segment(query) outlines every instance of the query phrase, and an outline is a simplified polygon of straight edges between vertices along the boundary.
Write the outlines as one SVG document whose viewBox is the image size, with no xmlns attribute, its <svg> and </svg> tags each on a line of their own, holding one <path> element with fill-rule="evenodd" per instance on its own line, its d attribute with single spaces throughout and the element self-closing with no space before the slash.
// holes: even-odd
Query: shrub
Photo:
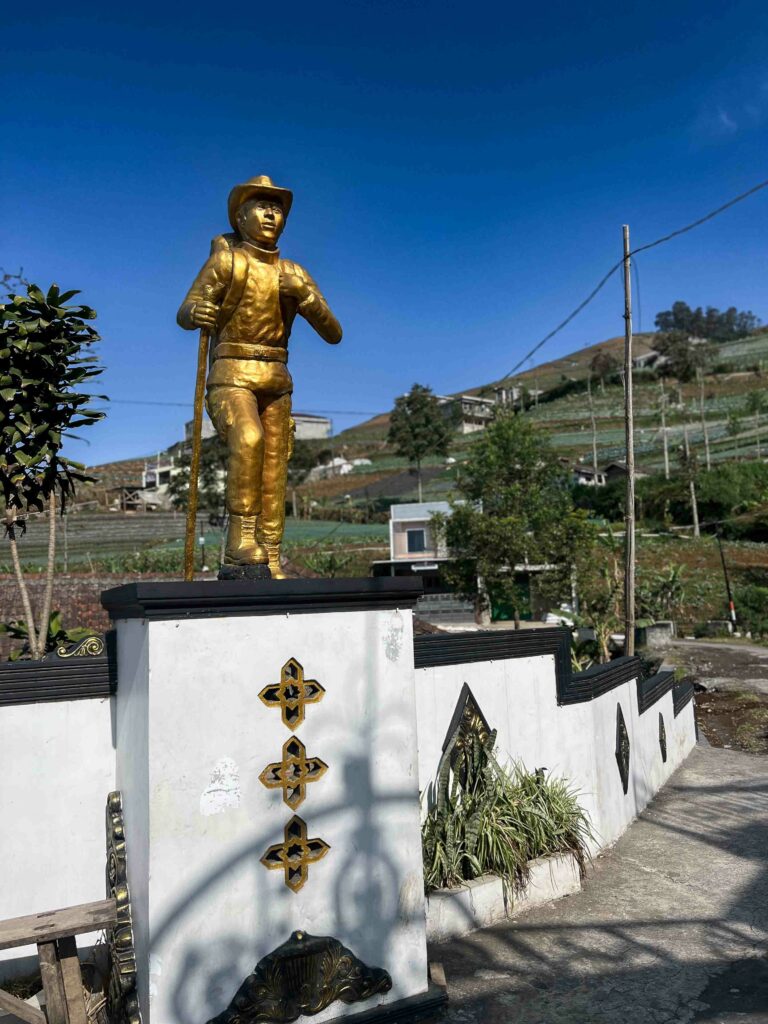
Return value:
<svg viewBox="0 0 768 1024">
<path fill-rule="evenodd" d="M 430 809 L 422 826 L 422 841 L 426 890 L 455 887 L 488 873 L 500 876 L 508 893 L 523 886 L 527 878 L 529 861 L 544 855 L 568 852 L 575 854 L 583 876 L 587 854 L 587 844 L 592 835 L 588 819 L 565 780 L 545 777 L 543 768 L 529 774 L 520 763 L 514 763 L 508 771 L 500 766 L 494 755 L 495 731 L 483 742 L 475 734 L 459 753 L 454 740 L 445 751 L 438 773 L 435 805 Z M 450 767 L 454 751 L 460 754 Z"/>
<path fill-rule="evenodd" d="M 736 589 L 735 604 L 738 621 L 755 636 L 768 636 L 768 587 L 755 584 L 750 584 Z"/>
</svg>

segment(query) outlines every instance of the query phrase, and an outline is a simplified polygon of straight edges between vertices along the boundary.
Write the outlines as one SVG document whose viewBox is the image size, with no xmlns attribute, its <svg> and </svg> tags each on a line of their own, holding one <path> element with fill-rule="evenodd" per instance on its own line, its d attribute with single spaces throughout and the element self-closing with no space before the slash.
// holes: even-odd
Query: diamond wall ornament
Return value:
<svg viewBox="0 0 768 1024">
<path fill-rule="evenodd" d="M 306 797 L 306 785 L 322 777 L 327 770 L 327 764 L 318 758 L 307 757 L 305 745 L 294 735 L 285 742 L 282 749 L 282 760 L 268 765 L 262 772 L 259 777 L 264 786 L 271 789 L 281 788 L 283 792 L 283 801 L 293 810 L 299 807 Z"/>
<path fill-rule="evenodd" d="M 664 719 L 662 713 L 659 713 L 659 742 L 662 760 L 665 764 L 667 760 L 667 739 Z"/>
<path fill-rule="evenodd" d="M 615 754 L 621 778 L 624 795 L 628 792 L 629 778 L 630 752 L 630 741 L 620 703 L 617 705 L 616 742 L 616 749 Z"/>
<path fill-rule="evenodd" d="M 280 707 L 283 723 L 294 732 L 304 721 L 306 705 L 319 702 L 323 698 L 325 691 L 321 684 L 314 680 L 305 680 L 303 667 L 296 659 L 290 658 L 281 669 L 281 678 L 279 683 L 266 686 L 259 694 L 260 700 L 268 707 Z"/>
<path fill-rule="evenodd" d="M 270 870 L 283 869 L 285 885 L 295 893 L 299 891 L 307 881 L 309 866 L 323 858 L 331 847 L 320 838 L 307 839 L 307 824 L 299 816 L 294 816 L 284 828 L 284 842 L 270 846 L 261 858 L 261 863 Z"/>
</svg>

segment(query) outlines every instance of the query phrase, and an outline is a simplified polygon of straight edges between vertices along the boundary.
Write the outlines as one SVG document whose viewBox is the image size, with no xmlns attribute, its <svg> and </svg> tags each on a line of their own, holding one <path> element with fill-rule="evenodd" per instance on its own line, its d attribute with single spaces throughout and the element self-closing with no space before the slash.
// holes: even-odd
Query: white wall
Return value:
<svg viewBox="0 0 768 1024">
<path fill-rule="evenodd" d="M 107 794 L 116 787 L 111 698 L 101 698 L 0 707 L 0 920 L 51 910 L 105 898 L 106 851 L 105 814 Z M 26 970 L 34 946 L 0 952 L 0 978 Z M 81 947 L 90 941 L 86 935 L 77 940 Z"/>
<path fill-rule="evenodd" d="M 147 754 L 131 746 L 120 777 L 116 781 L 114 733 L 142 733 L 136 722 L 148 713 L 141 700 L 127 700 L 131 679 L 146 677 L 146 635 L 138 623 L 123 624 L 134 642 L 121 644 L 119 669 L 126 715 L 115 718 L 112 701 L 106 698 L 0 707 L 0 920 L 99 899 L 104 895 L 106 796 L 113 789 L 122 787 L 126 809 L 147 804 L 149 782 L 138 767 L 147 763 Z M 633 680 L 590 702 L 562 707 L 557 706 L 553 655 L 415 670 L 419 785 L 422 792 L 435 776 L 445 736 L 464 682 L 468 683 L 491 726 L 498 729 L 501 757 L 521 759 L 529 769 L 540 767 L 573 780 L 603 846 L 614 841 L 683 761 L 695 743 L 693 703 L 674 718 L 671 691 L 640 716 Z M 243 658 L 250 666 L 248 686 L 256 690 L 274 675 L 274 666 L 252 655 L 259 626 L 234 618 L 216 681 L 205 684 L 213 708 L 217 701 L 217 688 Z M 339 616 L 323 646 L 321 673 L 325 681 L 334 679 L 333 658 L 361 641 L 347 616 Z M 147 902 L 140 880 L 146 858 L 146 836 L 132 833 L 138 816 L 126 813 L 134 903 Z M 631 742 L 629 792 L 624 796 L 615 757 L 616 703 L 620 701 Z M 204 654 L 208 625 L 197 621 L 177 658 L 183 656 L 185 673 Z M 256 767 L 275 757 L 286 731 L 277 726 L 273 735 L 254 742 L 251 756 Z M 319 757 L 332 740 L 320 734 L 318 716 L 310 715 L 301 733 Z M 0 952 L 0 978 L 28 965 L 29 949 Z M 322 817 L 332 773 L 302 809 L 314 820 Z M 167 695 L 168 737 L 173 738 L 188 705 Z M 322 644 L 308 635 L 302 645 L 311 675 Z M 669 759 L 663 764 L 658 745 L 658 713 L 664 713 Z M 403 615 L 405 630 L 398 642 L 399 658 L 410 657 L 410 615 Z M 204 782 L 179 779 L 179 784 L 193 789 L 205 783 L 212 767 L 209 757 L 199 769 Z M 173 667 L 170 663 L 153 673 L 159 697 Z M 394 711 L 384 679 L 376 677 L 376 696 Z M 247 869 L 270 888 L 278 880 L 259 866 Z M 362 700 L 366 672 L 359 666 L 359 681 L 349 683 Z M 350 751 L 366 738 L 352 734 L 346 736 Z M 265 720 L 251 693 L 248 706 Z M 182 742 L 191 744 L 197 732 L 193 729 Z M 317 866 L 323 873 L 333 861 Z M 125 770 L 134 759 L 137 771 Z M 333 705 L 329 694 L 323 710 Z"/>
<path fill-rule="evenodd" d="M 640 716 L 634 679 L 593 700 L 558 707 L 554 655 L 542 656 L 417 669 L 416 678 L 420 789 L 424 793 L 435 778 L 445 738 L 465 681 L 469 686 L 491 728 L 498 729 L 497 749 L 501 760 L 520 760 L 530 770 L 545 766 L 550 774 L 567 777 L 579 792 L 581 804 L 590 816 L 599 848 L 615 841 L 696 745 L 692 703 L 683 709 L 677 720 L 674 716 L 671 690 Z M 624 795 L 616 758 L 616 707 L 620 702 L 630 739 L 630 766 L 628 794 Z M 668 754 L 666 764 L 662 761 L 658 739 L 658 713 L 663 713 L 666 727 Z"/>
<path fill-rule="evenodd" d="M 118 620 L 118 784 L 124 799 L 129 884 L 132 892 L 140 997 L 145 1020 L 194 1024 L 223 1010 L 254 965 L 296 930 L 337 937 L 367 964 L 389 970 L 393 990 L 365 1005 L 416 995 L 427 989 L 427 960 L 418 794 L 412 619 L 410 613 L 383 609 L 156 621 Z M 307 884 L 296 894 L 286 888 L 282 871 L 267 870 L 259 860 L 271 845 L 280 842 L 293 813 L 305 820 L 311 838 L 319 837 L 331 847 L 324 858 L 310 867 Z M 328 772 L 308 786 L 305 802 L 294 812 L 285 805 L 280 791 L 264 787 L 259 773 L 281 757 L 282 745 L 294 736 L 306 744 L 308 756 L 325 760 Z M 263 705 L 259 693 L 277 682 L 289 656 L 326 689 L 321 701 L 307 706 L 305 720 L 293 734 L 281 720 L 279 710 Z M 334 1019 L 359 1011 L 360 1007 L 335 1004 L 312 1020 Z"/>
</svg>

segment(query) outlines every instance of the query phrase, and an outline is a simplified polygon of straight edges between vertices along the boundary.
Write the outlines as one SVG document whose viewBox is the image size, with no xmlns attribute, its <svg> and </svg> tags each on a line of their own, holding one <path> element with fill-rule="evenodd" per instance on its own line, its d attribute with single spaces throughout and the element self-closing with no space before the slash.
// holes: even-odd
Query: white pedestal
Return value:
<svg viewBox="0 0 768 1024">
<path fill-rule="evenodd" d="M 413 580 L 307 580 L 248 583 L 134 584 L 104 593 L 103 600 L 116 624 L 118 649 L 117 734 L 117 784 L 122 793 L 138 970 L 138 989 L 144 1024 L 202 1024 L 223 1011 L 255 964 L 297 931 L 337 938 L 368 966 L 384 968 L 392 977 L 392 991 L 349 1005 L 337 1001 L 310 1020 L 318 1023 L 425 993 L 428 988 L 418 786 L 411 608 L 419 592 Z M 271 870 L 262 861 L 296 815 L 306 826 L 306 837 L 328 845 L 311 845 L 304 884 L 300 873 L 286 874 L 273 852 Z M 322 761 L 302 795 L 270 787 L 287 740 L 303 743 L 307 758 Z M 293 658 L 312 685 L 301 725 L 272 703 L 285 666 Z"/>
</svg>

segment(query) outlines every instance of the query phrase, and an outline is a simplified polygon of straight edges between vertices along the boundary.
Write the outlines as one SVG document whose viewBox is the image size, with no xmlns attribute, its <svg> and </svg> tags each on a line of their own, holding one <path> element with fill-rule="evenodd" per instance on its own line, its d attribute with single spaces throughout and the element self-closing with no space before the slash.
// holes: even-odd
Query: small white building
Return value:
<svg viewBox="0 0 768 1024">
<path fill-rule="evenodd" d="M 450 516 L 451 510 L 448 501 L 434 501 L 392 505 L 390 509 L 390 559 L 394 562 L 399 561 L 415 563 L 431 563 L 438 559 L 443 561 L 448 557 L 444 541 L 437 538 L 431 525 L 431 517 L 438 512 Z"/>
<path fill-rule="evenodd" d="M 604 472 L 600 470 L 595 471 L 591 466 L 575 465 L 572 468 L 572 480 L 574 484 L 586 486 L 605 486 L 606 482 L 606 477 Z"/>
<path fill-rule="evenodd" d="M 330 418 L 319 415 L 298 412 L 294 411 L 292 415 L 296 426 L 295 437 L 300 440 L 319 439 L 330 438 L 332 426 Z M 204 413 L 201 434 L 204 439 L 214 436 L 215 430 L 209 416 Z M 193 421 L 187 421 L 185 425 L 185 440 L 191 440 L 192 436 Z"/>
<path fill-rule="evenodd" d="M 296 412 L 292 414 L 296 427 L 295 435 L 297 440 L 325 439 L 331 437 L 332 426 L 330 418 L 320 415 Z"/>
<path fill-rule="evenodd" d="M 458 431 L 463 434 L 468 434 L 484 430 L 492 418 L 497 404 L 496 399 L 479 397 L 463 394 L 458 396 L 436 396 L 438 402 L 444 409 L 447 417 L 456 417 Z"/>
<path fill-rule="evenodd" d="M 312 468 L 305 479 L 309 482 L 340 476 L 345 476 L 351 473 L 357 468 L 371 466 L 373 462 L 367 458 L 357 458 L 350 460 L 337 456 L 327 462 Z"/>
</svg>

